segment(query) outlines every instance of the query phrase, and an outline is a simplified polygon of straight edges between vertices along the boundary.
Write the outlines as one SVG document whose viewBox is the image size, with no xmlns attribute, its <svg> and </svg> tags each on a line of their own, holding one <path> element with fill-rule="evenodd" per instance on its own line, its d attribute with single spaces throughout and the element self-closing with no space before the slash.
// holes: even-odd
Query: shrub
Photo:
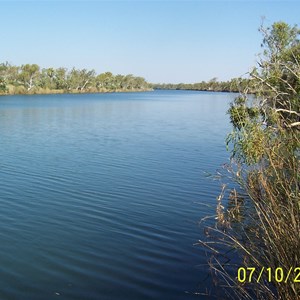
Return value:
<svg viewBox="0 0 300 300">
<path fill-rule="evenodd" d="M 300 266 L 300 168 L 299 160 L 300 156 L 300 46 L 298 38 L 299 31 L 296 26 L 292 27 L 282 22 L 276 22 L 269 28 L 262 27 L 264 53 L 258 65 L 251 73 L 251 88 L 255 90 L 255 101 L 250 101 L 252 97 L 245 93 L 233 101 L 228 111 L 234 128 L 227 138 L 228 146 L 231 146 L 231 163 L 227 168 L 240 189 L 242 197 L 235 191 L 230 194 L 232 198 L 225 209 L 221 202 L 225 192 L 218 199 L 216 227 L 209 230 L 218 233 L 218 242 L 231 249 L 237 249 L 241 257 L 239 266 L 257 268 L 250 283 L 239 283 L 235 277 L 237 273 L 237 265 L 234 274 L 229 274 L 216 255 L 212 259 L 211 266 L 232 289 L 231 297 L 241 299 L 298 299 L 300 291 L 300 285 L 293 282 L 295 268 Z M 274 278 L 274 273 L 277 268 L 281 268 L 284 276 L 283 282 L 279 282 Z M 272 277 L 270 281 L 267 275 L 266 269 L 271 267 Z M 259 279 L 259 272 L 263 267 L 265 271 Z M 284 282 L 290 271 L 294 274 Z M 249 213 L 240 218 L 241 211 Z"/>
</svg>

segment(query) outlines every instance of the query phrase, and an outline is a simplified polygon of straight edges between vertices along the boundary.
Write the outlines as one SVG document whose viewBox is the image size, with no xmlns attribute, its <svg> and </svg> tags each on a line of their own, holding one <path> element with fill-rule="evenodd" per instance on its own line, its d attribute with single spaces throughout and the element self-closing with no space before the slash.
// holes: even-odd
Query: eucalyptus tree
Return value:
<svg viewBox="0 0 300 300">
<path fill-rule="evenodd" d="M 269 27 L 262 26 L 260 30 L 263 35 L 263 52 L 257 65 L 250 74 L 249 86 L 245 85 L 245 91 L 231 103 L 229 113 L 233 128 L 227 141 L 231 149 L 232 158 L 232 164 L 229 169 L 243 191 L 243 202 L 247 204 L 247 208 L 242 206 L 241 197 L 235 195 L 234 215 L 224 209 L 218 224 L 232 224 L 236 222 L 237 210 L 248 210 L 248 217 L 239 226 L 239 232 L 228 230 L 226 236 L 222 238 L 235 248 L 240 250 L 243 257 L 243 267 L 261 270 L 263 265 L 275 272 L 279 268 L 286 277 L 290 269 L 294 273 L 294 266 L 300 266 L 300 254 L 299 250 L 300 240 L 299 230 L 300 226 L 300 81 L 300 49 L 299 36 L 300 32 L 297 26 L 291 26 L 283 22 L 277 22 Z M 248 284 L 240 285 L 234 290 L 240 293 L 239 299 L 264 299 L 299 299 L 300 287 L 291 280 L 286 280 L 284 284 L 279 280 L 260 280 L 257 273 Z M 254 90 L 256 98 L 247 94 L 248 90 Z M 236 278 L 227 281 L 236 285 Z M 224 277 L 224 269 L 222 265 L 222 275 Z"/>
<path fill-rule="evenodd" d="M 18 76 L 20 69 L 18 66 L 11 65 L 10 63 L 6 62 L 0 64 L 0 78 L 1 76 L 3 83 L 4 81 L 6 85 L 13 84 L 17 84 L 18 78 Z"/>
<path fill-rule="evenodd" d="M 100 73 L 96 78 L 96 84 L 98 88 L 111 89 L 113 88 L 114 84 L 113 85 L 114 78 L 113 74 L 110 72 Z"/>
<path fill-rule="evenodd" d="M 0 91 L 1 93 L 5 93 L 7 90 L 7 67 L 6 63 L 2 63 L 1 65 L 0 63 Z"/>
<path fill-rule="evenodd" d="M 55 89 L 55 81 L 54 83 L 56 73 L 54 68 L 50 68 L 46 69 L 47 79 L 48 77 L 48 83 L 47 87 L 51 89 Z"/>
<path fill-rule="evenodd" d="M 4 79 L 5 78 L 0 77 L 0 93 L 6 93 L 7 91 L 7 85 Z"/>
<path fill-rule="evenodd" d="M 8 63 L 2 63 L 0 66 L 0 92 L 8 91 L 10 93 L 30 93 L 67 92 L 86 92 L 109 91 L 141 89 L 149 88 L 150 87 L 143 77 L 135 77 L 131 74 L 127 75 L 123 75 L 119 74 L 115 76 L 111 72 L 107 72 L 97 75 L 95 70 L 79 69 L 73 68 L 69 71 L 65 68 L 58 68 L 56 69 L 52 67 L 40 69 L 39 65 L 33 64 L 25 64 L 20 67 L 11 65 Z"/>
<path fill-rule="evenodd" d="M 76 70 L 74 67 L 69 74 L 69 79 L 71 88 L 78 91 L 82 91 L 87 90 L 90 85 L 94 83 L 93 82 L 95 78 L 95 71 L 93 70 L 81 69 L 83 70 Z"/>
<path fill-rule="evenodd" d="M 118 74 L 114 76 L 113 81 L 113 88 L 116 89 L 127 89 L 126 81 L 124 80 L 125 78 L 126 77 L 120 74 Z"/>
<path fill-rule="evenodd" d="M 299 70 L 300 58 L 300 44 L 299 39 L 300 31 L 297 26 L 291 26 L 283 22 L 278 22 L 273 24 L 270 28 L 261 27 L 260 31 L 264 34 L 263 44 L 264 50 L 262 59 L 260 63 L 260 67 L 253 70 L 252 75 L 257 82 L 259 93 L 264 96 L 265 100 L 263 109 L 272 108 L 272 112 L 279 115 L 288 127 L 299 126 L 299 120 L 300 102 L 299 98 L 300 90 Z M 269 113 L 269 111 L 264 114 Z"/>
<path fill-rule="evenodd" d="M 39 78 L 40 72 L 40 67 L 36 64 L 25 64 L 27 65 L 22 65 L 20 69 L 20 73 L 18 75 L 18 82 L 24 85 L 25 89 L 26 87 L 28 92 L 29 91 L 36 86 Z"/>
<path fill-rule="evenodd" d="M 80 71 L 80 75 L 79 73 L 81 80 L 81 86 L 78 88 L 82 91 L 86 89 L 87 89 L 94 84 L 95 77 L 96 73 L 95 70 L 91 70 L 83 69 L 81 70 Z"/>
<path fill-rule="evenodd" d="M 39 87 L 46 89 L 55 89 L 54 78 L 54 72 L 55 72 L 53 68 L 49 68 L 47 69 L 42 69 L 39 75 L 38 84 Z"/>
<path fill-rule="evenodd" d="M 146 80 L 142 77 L 133 77 L 131 80 L 132 85 L 131 86 L 135 89 L 145 89 L 147 88 L 147 84 Z"/>
<path fill-rule="evenodd" d="M 136 79 L 137 78 L 132 75 L 134 74 L 129 74 L 125 76 L 124 77 L 123 84 L 124 88 L 128 89 L 132 89 L 134 87 L 134 83 Z"/>
<path fill-rule="evenodd" d="M 63 90 L 67 89 L 67 69 L 62 67 L 54 70 L 54 78 L 53 78 L 55 89 L 59 90 Z"/>
</svg>

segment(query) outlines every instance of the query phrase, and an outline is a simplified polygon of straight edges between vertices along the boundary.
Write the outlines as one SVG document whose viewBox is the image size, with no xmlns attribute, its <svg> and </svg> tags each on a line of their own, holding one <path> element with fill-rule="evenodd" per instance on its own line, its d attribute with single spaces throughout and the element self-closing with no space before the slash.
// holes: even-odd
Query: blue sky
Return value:
<svg viewBox="0 0 300 300">
<path fill-rule="evenodd" d="M 299 24 L 300 1 L 245 1 L 241 0 L 223 1 L 124 1 L 0 1 L 0 37 L 1 41 L 0 54 L 0 62 L 7 61 L 14 64 L 36 63 L 43 67 L 58 67 L 95 69 L 98 74 L 109 70 L 115 74 L 132 74 L 144 77 L 150 82 L 179 82 L 192 83 L 217 77 L 221 81 L 242 75 L 251 69 L 260 51 L 261 36 L 258 31 L 262 15 L 266 17 L 265 24 L 269 25 L 276 21 L 284 21 L 292 25 Z"/>
</svg>

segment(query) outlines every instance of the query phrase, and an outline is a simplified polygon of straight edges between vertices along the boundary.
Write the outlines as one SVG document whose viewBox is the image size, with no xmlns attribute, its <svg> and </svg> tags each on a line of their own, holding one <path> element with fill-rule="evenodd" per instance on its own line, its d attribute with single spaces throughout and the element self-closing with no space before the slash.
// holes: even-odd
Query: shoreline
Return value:
<svg viewBox="0 0 300 300">
<path fill-rule="evenodd" d="M 3 96 L 16 96 L 18 95 L 23 96 L 42 95 L 52 95 L 67 94 L 71 95 L 80 94 L 99 94 L 114 93 L 118 93 L 143 92 L 150 92 L 155 90 L 150 88 L 149 88 L 147 89 L 134 89 L 126 90 L 120 89 L 110 90 L 90 91 L 78 91 L 74 90 L 70 91 L 57 90 L 41 91 L 36 91 L 25 93 L 0 93 L 0 97 Z"/>
<path fill-rule="evenodd" d="M 239 91 L 227 90 L 208 90 L 202 89 L 204 90 L 196 89 L 169 89 L 153 88 L 149 88 L 147 89 L 138 89 L 124 90 L 120 89 L 112 90 L 88 91 L 67 91 L 57 90 L 41 91 L 37 91 L 26 93 L 0 93 L 0 97 L 5 96 L 19 96 L 17 95 L 23 96 L 44 95 L 57 95 L 64 94 L 68 95 L 87 94 L 96 94 L 117 93 L 129 93 L 148 92 L 152 92 L 157 90 L 164 91 L 186 91 L 203 92 L 224 93 L 240 93 Z"/>
</svg>

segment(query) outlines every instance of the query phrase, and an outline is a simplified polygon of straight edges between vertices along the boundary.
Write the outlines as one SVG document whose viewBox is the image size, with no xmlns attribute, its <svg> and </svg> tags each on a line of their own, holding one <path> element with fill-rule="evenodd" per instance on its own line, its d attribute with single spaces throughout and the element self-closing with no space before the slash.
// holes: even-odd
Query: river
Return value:
<svg viewBox="0 0 300 300">
<path fill-rule="evenodd" d="M 206 177 L 205 172 L 214 173 L 229 157 L 224 140 L 230 128 L 227 112 L 229 102 L 234 99 L 234 94 L 187 91 L 156 91 L 141 93 L 129 93 L 57 95 L 9 96 L 0 97 L 0 267 L 0 299 L 86 299 L 123 299 L 200 299 L 192 293 L 206 290 L 209 286 L 207 261 L 209 257 L 209 251 L 193 244 L 203 237 L 203 228 L 197 224 L 202 217 L 214 214 L 215 199 L 220 190 L 220 183 Z"/>
</svg>

